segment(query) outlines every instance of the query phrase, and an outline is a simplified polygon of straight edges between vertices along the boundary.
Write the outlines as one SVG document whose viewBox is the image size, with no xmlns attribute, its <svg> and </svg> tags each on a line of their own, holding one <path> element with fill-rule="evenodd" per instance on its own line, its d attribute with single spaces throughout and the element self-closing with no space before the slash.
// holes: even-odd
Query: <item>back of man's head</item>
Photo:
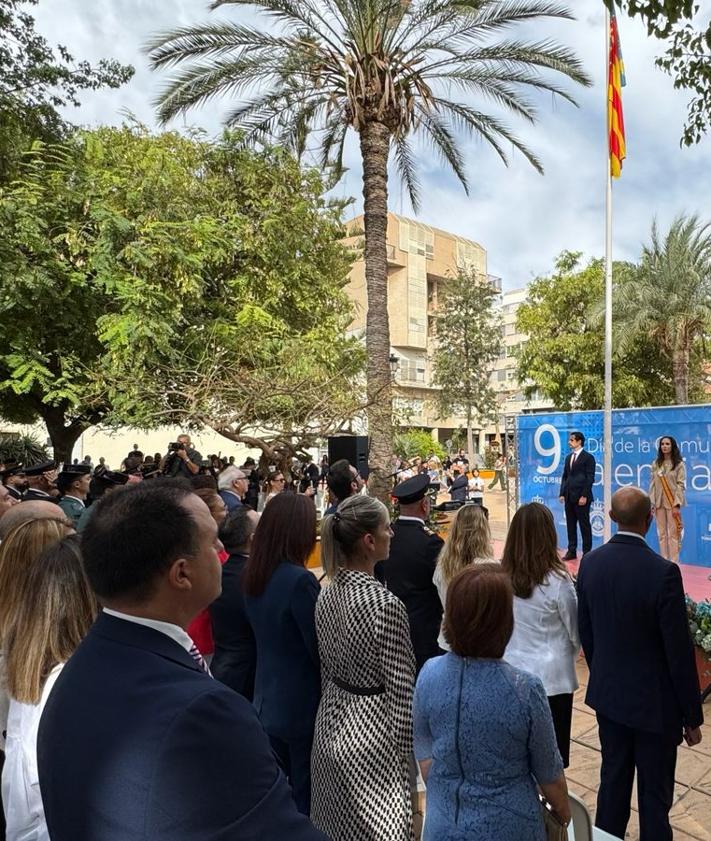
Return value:
<svg viewBox="0 0 711 841">
<path fill-rule="evenodd" d="M 232 490 L 233 483 L 237 480 L 244 477 L 244 473 L 240 468 L 231 465 L 222 470 L 218 475 L 217 484 L 219 490 Z"/>
<path fill-rule="evenodd" d="M 101 600 L 109 605 L 113 602 L 139 605 L 148 602 L 156 589 L 159 577 L 179 558 L 193 555 L 197 550 L 198 535 L 196 525 L 185 504 L 192 495 L 190 489 L 169 480 L 141 483 L 121 488 L 101 499 L 82 536 L 82 551 L 85 567 L 90 584 Z"/>
<path fill-rule="evenodd" d="M 248 552 L 251 537 L 255 532 L 260 516 L 248 506 L 242 505 L 232 510 L 227 516 L 220 528 L 219 536 L 227 552 L 231 554 Z"/>
<path fill-rule="evenodd" d="M 332 497 L 335 497 L 338 502 L 341 502 L 352 495 L 353 469 L 350 463 L 347 459 L 342 459 L 335 462 L 330 468 L 326 478 L 327 486 Z"/>
<path fill-rule="evenodd" d="M 56 503 L 47 501 L 26 501 L 12 507 L 0 520 L 0 541 L 4 540 L 11 531 L 21 524 L 40 519 L 64 519 L 64 513 Z"/>
<path fill-rule="evenodd" d="M 646 534 L 651 520 L 651 501 L 648 495 L 638 487 L 623 487 L 612 495 L 610 516 L 620 529 Z"/>
</svg>

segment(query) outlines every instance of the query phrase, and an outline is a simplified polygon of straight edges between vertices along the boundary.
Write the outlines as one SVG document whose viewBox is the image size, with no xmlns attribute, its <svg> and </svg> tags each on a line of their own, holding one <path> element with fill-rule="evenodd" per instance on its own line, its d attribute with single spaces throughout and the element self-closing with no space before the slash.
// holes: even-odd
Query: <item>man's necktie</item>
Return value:
<svg viewBox="0 0 711 841">
<path fill-rule="evenodd" d="M 209 675 L 211 674 L 209 670 L 208 666 L 194 642 L 189 653 L 193 659 L 200 667 L 204 671 Z"/>
<path fill-rule="evenodd" d="M 572 469 L 576 460 L 577 454 L 575 451 L 572 455 L 571 461 L 571 465 L 570 466 L 572 471 Z"/>
</svg>

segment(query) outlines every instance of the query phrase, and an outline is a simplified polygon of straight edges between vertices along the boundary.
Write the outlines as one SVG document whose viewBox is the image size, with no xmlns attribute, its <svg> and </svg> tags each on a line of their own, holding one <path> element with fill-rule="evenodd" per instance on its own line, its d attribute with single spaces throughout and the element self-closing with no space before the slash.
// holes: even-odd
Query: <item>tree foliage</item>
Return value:
<svg viewBox="0 0 711 841">
<path fill-rule="evenodd" d="M 440 417 L 448 417 L 454 414 L 466 416 L 470 453 L 472 453 L 471 431 L 473 422 L 482 425 L 496 415 L 496 395 L 489 382 L 494 361 L 498 358 L 502 341 L 500 320 L 495 309 L 499 294 L 490 282 L 472 269 L 462 269 L 456 276 L 441 284 L 441 292 L 434 320 L 436 349 L 433 355 L 433 384 L 438 387 L 437 401 Z"/>
<path fill-rule="evenodd" d="M 604 396 L 604 323 L 602 305 L 604 294 L 604 266 L 602 260 L 593 260 L 583 267 L 580 253 L 564 252 L 557 259 L 554 272 L 548 276 L 538 278 L 530 285 L 528 300 L 517 311 L 517 330 L 529 337 L 518 354 L 518 378 L 529 398 L 538 389 L 550 398 L 558 410 L 597 409 L 602 408 Z M 630 331 L 617 317 L 614 322 L 613 351 L 613 406 L 620 408 L 631 406 L 665 405 L 675 401 L 671 365 L 647 333 L 638 330 Z M 615 262 L 613 269 L 614 285 L 613 312 L 619 312 L 620 289 L 633 282 L 638 271 L 635 265 Z"/>
<path fill-rule="evenodd" d="M 711 127 L 711 20 L 699 20 L 700 4 L 695 0 L 621 0 L 622 7 L 633 17 L 638 16 L 646 23 L 649 34 L 668 41 L 667 49 L 657 60 L 656 64 L 673 78 L 675 88 L 690 94 L 687 119 L 681 139 L 682 144 L 689 146 L 700 142 Z"/>
<path fill-rule="evenodd" d="M 56 141 L 64 137 L 70 128 L 56 109 L 66 106 L 78 106 L 80 92 L 105 87 L 116 88 L 131 79 L 134 69 L 105 58 L 93 67 L 88 61 L 76 61 L 63 45 L 51 46 L 45 38 L 35 31 L 35 20 L 27 10 L 39 0 L 0 0 L 0 183 L 8 178 L 20 156 L 33 140 Z"/>
<path fill-rule="evenodd" d="M 340 208 L 327 205 L 320 174 L 302 170 L 290 155 L 279 150 L 249 151 L 231 134 L 216 144 L 171 133 L 153 136 L 139 126 L 77 133 L 68 143 L 47 146 L 37 143 L 18 180 L 0 196 L 0 309 L 6 333 L 0 353 L 0 407 L 7 418 L 24 421 L 41 416 L 63 458 L 82 430 L 96 423 L 151 426 L 170 421 L 223 425 L 220 380 L 232 383 L 231 395 L 247 371 L 268 372 L 282 393 L 303 385 L 306 372 L 318 364 L 331 375 L 331 394 L 348 388 L 349 380 L 335 378 L 335 373 L 352 372 L 362 359 L 359 342 L 342 338 L 351 314 L 343 289 L 351 257 L 341 244 Z M 256 384 L 245 376 L 240 385 L 265 424 L 280 418 L 273 404 L 252 392 Z M 286 361 L 280 382 L 275 366 Z M 190 401 L 179 390 L 191 385 Z"/>
<path fill-rule="evenodd" d="M 442 460 L 446 458 L 446 449 L 426 431 L 419 429 L 411 429 L 397 432 L 394 437 L 394 453 L 399 456 L 409 461 L 417 457 L 424 459 L 435 456 Z"/>
<path fill-rule="evenodd" d="M 676 403 L 687 403 L 700 374 L 697 347 L 711 332 L 711 225 L 701 223 L 697 216 L 675 218 L 666 236 L 662 236 L 655 221 L 652 227 L 650 244 L 644 247 L 639 270 L 620 289 L 618 315 L 624 328 L 620 338 L 620 351 L 626 351 L 631 337 L 639 334 L 649 336 L 663 356 L 672 366 Z"/>
</svg>

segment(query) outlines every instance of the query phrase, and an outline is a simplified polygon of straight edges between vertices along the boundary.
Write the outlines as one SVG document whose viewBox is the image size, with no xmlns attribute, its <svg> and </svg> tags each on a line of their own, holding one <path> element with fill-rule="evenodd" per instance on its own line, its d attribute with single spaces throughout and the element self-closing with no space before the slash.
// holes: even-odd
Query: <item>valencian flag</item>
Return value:
<svg viewBox="0 0 711 841">
<path fill-rule="evenodd" d="M 610 30 L 609 35 L 610 41 L 608 79 L 608 120 L 610 171 L 612 178 L 619 178 L 622 170 L 622 163 L 626 156 L 626 144 L 622 100 L 622 88 L 626 85 L 624 66 L 620 43 L 618 26 L 613 1 L 610 5 Z"/>
</svg>

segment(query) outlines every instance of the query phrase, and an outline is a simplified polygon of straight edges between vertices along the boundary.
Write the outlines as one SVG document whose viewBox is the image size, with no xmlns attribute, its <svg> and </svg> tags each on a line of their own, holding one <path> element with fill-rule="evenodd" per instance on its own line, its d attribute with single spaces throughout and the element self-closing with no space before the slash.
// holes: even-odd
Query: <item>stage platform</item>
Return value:
<svg viewBox="0 0 711 841">
<path fill-rule="evenodd" d="M 711 599 L 711 580 L 708 579 L 711 574 L 711 569 L 692 565 L 680 564 L 684 587 L 685 592 L 695 601 L 700 601 L 706 599 Z M 504 541 L 494 539 L 494 545 L 495 557 L 501 558 L 504 546 Z M 571 574 L 576 574 L 580 560 L 567 562 Z M 565 550 L 560 550 L 561 557 L 565 552 Z"/>
</svg>

